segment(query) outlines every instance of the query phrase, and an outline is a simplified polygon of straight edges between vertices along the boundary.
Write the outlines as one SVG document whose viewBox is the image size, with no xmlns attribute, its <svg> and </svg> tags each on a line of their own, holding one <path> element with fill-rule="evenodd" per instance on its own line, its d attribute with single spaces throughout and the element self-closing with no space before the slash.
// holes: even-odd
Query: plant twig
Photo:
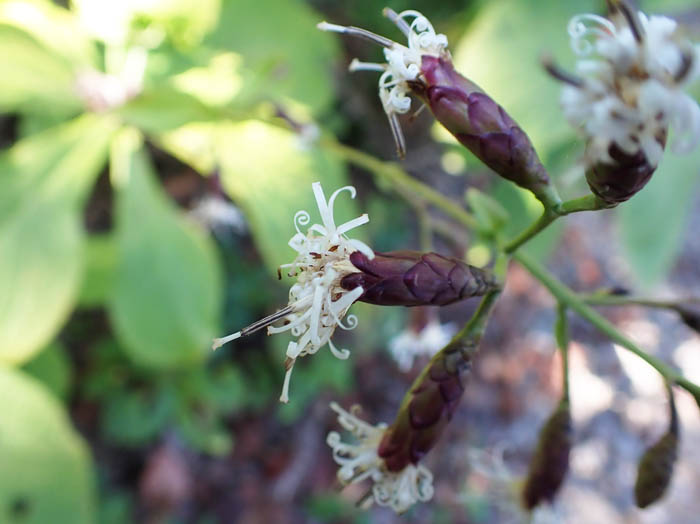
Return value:
<svg viewBox="0 0 700 524">
<path fill-rule="evenodd" d="M 597 197 L 591 194 L 581 198 L 570 200 L 553 207 L 546 207 L 540 217 L 529 227 L 523 232 L 504 246 L 503 251 L 508 254 L 515 252 L 521 246 L 541 232 L 559 217 L 578 212 L 600 210 L 609 207 Z"/>
<path fill-rule="evenodd" d="M 700 387 L 683 377 L 680 373 L 661 360 L 645 351 L 619 331 L 616 327 L 588 305 L 574 292 L 560 282 L 538 262 L 523 252 L 519 251 L 513 254 L 513 258 L 529 271 L 533 276 L 545 286 L 556 299 L 587 320 L 614 342 L 625 348 L 645 361 L 660 373 L 668 382 L 677 384 L 687 390 L 697 398 L 700 396 Z"/>
<path fill-rule="evenodd" d="M 325 149 L 332 152 L 347 161 L 370 172 L 377 177 L 402 188 L 411 191 L 426 203 L 436 206 L 443 212 L 466 228 L 473 228 L 477 226 L 477 221 L 473 216 L 460 206 L 440 193 L 409 175 L 396 163 L 382 161 L 370 155 L 340 143 L 333 139 L 325 136 L 319 139 L 319 145 Z"/>
</svg>

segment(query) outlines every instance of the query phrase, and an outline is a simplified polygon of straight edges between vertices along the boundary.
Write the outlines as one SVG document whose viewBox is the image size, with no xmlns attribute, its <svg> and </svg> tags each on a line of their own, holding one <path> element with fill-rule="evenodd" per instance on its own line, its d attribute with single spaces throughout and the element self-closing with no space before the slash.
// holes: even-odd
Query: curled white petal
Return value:
<svg viewBox="0 0 700 524">
<path fill-rule="evenodd" d="M 289 292 L 289 301 L 287 307 L 231 336 L 215 340 L 215 347 L 266 326 L 268 334 L 290 333 L 296 340 L 289 342 L 286 354 L 290 363 L 286 371 L 281 401 L 287 402 L 291 369 L 296 358 L 314 354 L 327 344 L 332 354 L 340 359 L 348 359 L 350 352 L 346 349 L 338 349 L 330 342 L 336 328 L 351 329 L 357 325 L 357 318 L 351 315 L 346 318 L 347 311 L 363 292 L 361 286 L 348 291 L 341 286 L 342 279 L 350 273 L 358 271 L 349 261 L 349 256 L 356 251 L 360 251 L 370 258 L 374 256 L 372 250 L 360 241 L 347 238 L 348 232 L 367 223 L 369 219 L 366 213 L 337 226 L 334 215 L 334 208 L 337 198 L 344 192 L 354 199 L 357 191 L 351 185 L 335 190 L 327 201 L 321 183 L 311 185 L 322 223 L 311 224 L 309 212 L 299 211 L 294 216 L 295 233 L 287 244 L 296 252 L 296 258 L 290 263 L 280 266 L 280 274 L 283 269 L 296 279 Z M 306 232 L 302 231 L 302 226 L 306 226 Z M 279 321 L 282 325 L 272 325 Z"/>
<path fill-rule="evenodd" d="M 331 407 L 338 415 L 338 422 L 355 437 L 356 443 L 343 442 L 340 434 L 334 431 L 328 434 L 326 442 L 332 448 L 334 461 L 340 466 L 337 475 L 340 482 L 344 484 L 358 483 L 368 479 L 372 481 L 372 498 L 368 501 L 391 508 L 398 513 L 403 513 L 417 502 L 430 500 L 433 495 L 432 474 L 423 464 L 409 464 L 400 471 L 392 472 L 387 470 L 382 459 L 377 454 L 379 444 L 386 428 L 386 424 L 371 425 L 365 422 L 352 413 L 345 411 L 335 403 L 331 403 Z"/>
<path fill-rule="evenodd" d="M 632 155 L 643 152 L 650 165 L 655 166 L 660 161 L 669 127 L 675 131 L 674 151 L 687 152 L 700 145 L 700 109 L 695 101 L 684 93 L 683 88 L 696 78 L 700 69 L 700 54 L 695 47 L 682 37 L 674 20 L 661 16 L 648 17 L 642 13 L 636 13 L 638 25 L 633 29 L 626 18 L 619 13 L 609 20 L 597 15 L 587 14 L 575 16 L 569 23 L 568 28 L 572 47 L 577 54 L 585 57 L 577 62 L 576 71 L 581 79 L 581 85 L 568 85 L 562 90 L 561 102 L 565 116 L 571 125 L 579 129 L 588 140 L 587 163 L 612 162 L 609 151 L 613 144 L 626 153 Z"/>
</svg>

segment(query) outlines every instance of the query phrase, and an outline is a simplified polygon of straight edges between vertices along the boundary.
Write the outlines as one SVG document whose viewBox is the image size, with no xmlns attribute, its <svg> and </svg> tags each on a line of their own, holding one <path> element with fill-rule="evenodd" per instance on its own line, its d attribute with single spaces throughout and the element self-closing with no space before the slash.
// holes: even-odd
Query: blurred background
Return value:
<svg viewBox="0 0 700 524">
<path fill-rule="evenodd" d="M 277 282 L 276 267 L 294 258 L 287 242 L 294 232 L 293 214 L 301 208 L 316 213 L 310 183 L 321 180 L 327 192 L 350 183 L 358 187 L 358 199 L 337 202 L 339 221 L 367 211 L 371 221 L 358 235 L 376 250 L 429 248 L 483 265 L 489 264 L 488 239 L 466 234 L 448 241 L 432 233 L 456 227 L 436 210 L 417 208 L 403 194 L 318 143 L 321 134 L 384 160 L 394 160 L 394 144 L 377 95 L 377 74 L 346 72 L 350 59 L 381 60 L 380 48 L 315 30 L 320 20 L 363 27 L 399 40 L 400 32 L 381 16 L 382 4 L 367 0 L 347 2 L 286 0 L 4 0 L 0 2 L 0 365 L 0 523 L 426 522 L 515 523 L 528 521 L 518 508 L 518 491 L 541 424 L 558 402 L 560 375 L 552 334 L 553 300 L 525 271 L 513 264 L 459 412 L 427 462 L 435 477 L 435 498 L 399 518 L 386 508 L 362 512 L 353 507 L 366 486 L 338 490 L 326 433 L 337 426 L 327 403 L 361 404 L 369 422 L 391 421 L 404 393 L 431 354 L 470 314 L 476 304 L 413 310 L 354 306 L 359 328 L 335 335 L 339 345 L 353 351 L 349 361 L 337 361 L 326 349 L 296 365 L 288 405 L 279 404 L 286 337 L 252 336 L 210 352 L 211 338 L 233 332 L 287 303 L 288 281 Z M 557 503 L 534 514 L 534 522 L 609 523 L 694 522 L 700 509 L 700 418 L 691 396 L 677 393 L 683 431 L 680 458 L 668 497 L 647 511 L 635 510 L 632 492 L 637 458 L 666 429 L 667 409 L 662 381 L 647 367 L 578 319 L 572 319 L 572 402 L 576 434 L 570 474 Z M 566 67 L 574 63 L 565 34 L 568 18 L 580 12 L 603 12 L 604 1 L 401 1 L 385 2 L 395 10 L 420 9 L 448 39 L 457 67 L 502 103 L 530 135 L 565 198 L 587 193 L 579 160 L 581 149 L 556 104 L 559 88 L 537 65 L 541 53 L 550 52 Z M 527 249 L 579 292 L 614 286 L 665 297 L 700 295 L 700 196 L 698 189 L 699 153 L 684 158 L 667 155 L 648 188 L 617 210 L 571 216 L 552 227 Z M 463 205 L 468 188 L 493 195 L 509 212 L 508 232 L 515 234 L 539 213 L 538 205 L 525 193 L 495 177 L 437 127 L 427 111 L 404 127 L 409 151 L 403 168 Z M 604 311 L 621 329 L 658 356 L 681 367 L 690 379 L 700 382 L 700 337 L 671 314 L 630 307 Z M 697 41 L 700 37 L 700 10 L 695 0 L 649 0 L 641 7 L 677 17 Z"/>
</svg>

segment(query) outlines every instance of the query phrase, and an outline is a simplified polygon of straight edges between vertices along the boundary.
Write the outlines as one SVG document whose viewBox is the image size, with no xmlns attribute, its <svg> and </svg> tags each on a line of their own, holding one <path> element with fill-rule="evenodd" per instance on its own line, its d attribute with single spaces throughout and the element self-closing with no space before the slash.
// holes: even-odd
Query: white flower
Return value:
<svg viewBox="0 0 700 524">
<path fill-rule="evenodd" d="M 410 89 L 407 82 L 416 80 L 420 73 L 422 57 L 426 55 L 439 56 L 446 52 L 448 42 L 445 34 L 437 34 L 428 19 L 416 10 L 407 10 L 398 14 L 386 7 L 382 13 L 396 24 L 408 39 L 407 46 L 359 28 L 341 26 L 324 22 L 319 23 L 317 27 L 322 30 L 342 33 L 368 39 L 384 47 L 385 63 L 365 63 L 354 59 L 350 65 L 350 71 L 358 71 L 362 70 L 382 72 L 379 81 L 379 96 L 388 119 L 401 157 L 405 152 L 405 146 L 397 115 L 407 113 L 410 109 L 411 101 L 408 96 Z"/>
<path fill-rule="evenodd" d="M 75 90 L 88 110 L 96 112 L 103 112 L 120 107 L 142 92 L 144 77 L 148 56 L 147 51 L 140 47 L 132 47 L 124 55 L 115 73 L 88 69 L 77 74 L 75 82 Z"/>
<path fill-rule="evenodd" d="M 376 453 L 383 434 L 387 427 L 386 424 L 370 425 L 352 414 L 344 410 L 337 403 L 330 403 L 331 408 L 338 414 L 338 423 L 352 433 L 357 440 L 355 444 L 342 443 L 339 432 L 329 432 L 326 443 L 333 449 L 333 458 L 340 467 L 337 474 L 339 480 L 343 485 L 361 482 L 369 478 L 373 483 L 370 495 L 361 502 L 366 508 L 374 502 L 381 506 L 388 506 L 398 513 L 403 513 L 418 501 L 426 502 L 433 497 L 432 474 L 425 466 L 411 464 L 398 472 L 391 472 L 387 470 L 382 459 Z"/>
<path fill-rule="evenodd" d="M 438 320 L 432 319 L 419 331 L 409 328 L 403 331 L 389 341 L 389 349 L 394 359 L 396 360 L 400 370 L 406 372 L 410 370 L 416 357 L 423 356 L 427 356 L 431 357 L 441 349 L 448 344 L 452 337 L 456 332 L 456 326 L 452 323 L 441 324 Z"/>
<path fill-rule="evenodd" d="M 293 262 L 279 266 L 288 270 L 288 276 L 296 276 L 297 282 L 290 288 L 288 305 L 279 311 L 250 325 L 240 331 L 214 341 L 213 350 L 233 340 L 267 327 L 268 334 L 276 334 L 288 331 L 298 340 L 289 342 L 286 354 L 286 373 L 280 401 L 288 402 L 289 381 L 296 358 L 315 353 L 326 344 L 337 358 L 347 359 L 350 353 L 347 349 L 338 350 L 330 340 L 336 328 L 351 329 L 357 325 L 357 319 L 353 314 L 346 318 L 347 326 L 342 320 L 349 308 L 364 293 L 361 286 L 348 291 L 340 286 L 340 282 L 344 276 L 358 271 L 349 261 L 348 256 L 358 249 L 370 258 L 374 257 L 372 250 L 363 243 L 345 236 L 347 232 L 368 222 L 369 218 L 366 214 L 337 226 L 333 217 L 334 202 L 341 192 L 348 191 L 353 199 L 356 194 L 355 187 L 347 186 L 335 191 L 327 202 L 320 183 L 316 182 L 312 186 L 323 224 L 312 224 L 304 234 L 299 228 L 310 223 L 310 216 L 305 210 L 295 213 L 294 221 L 297 232 L 288 243 L 298 253 Z M 275 327 L 270 325 L 279 320 L 284 320 L 283 326 Z"/>
<path fill-rule="evenodd" d="M 612 163 L 608 150 L 613 143 L 630 156 L 643 151 L 650 165 L 655 167 L 661 158 L 668 128 L 673 126 L 676 136 L 674 147 L 675 152 L 688 152 L 700 144 L 700 108 L 695 100 L 683 92 L 683 87 L 692 82 L 700 72 L 700 48 L 694 47 L 682 37 L 675 21 L 663 16 L 647 16 L 643 13 L 634 11 L 623 2 L 619 2 L 619 9 L 608 19 L 592 14 L 579 15 L 572 18 L 568 26 L 572 49 L 580 58 L 576 67 L 577 76 L 553 73 L 567 84 L 562 93 L 561 101 L 566 118 L 574 126 L 580 129 L 590 141 L 587 161 L 592 164 L 599 162 Z"/>
</svg>

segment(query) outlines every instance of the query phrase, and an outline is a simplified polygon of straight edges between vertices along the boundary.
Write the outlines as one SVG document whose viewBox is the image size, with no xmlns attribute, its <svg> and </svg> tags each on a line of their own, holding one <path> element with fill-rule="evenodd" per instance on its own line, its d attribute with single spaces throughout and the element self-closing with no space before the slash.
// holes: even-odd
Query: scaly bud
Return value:
<svg viewBox="0 0 700 524">
<path fill-rule="evenodd" d="M 529 471 L 523 491 L 523 502 L 526 508 L 532 509 L 543 501 L 552 501 L 562 484 L 569 467 L 569 456 L 572 445 L 573 436 L 572 424 L 568 400 L 564 399 L 543 426 L 540 432 L 537 448 L 531 462 Z"/>
<path fill-rule="evenodd" d="M 341 286 L 350 291 L 359 286 L 364 290 L 358 300 L 379 305 L 397 305 L 408 306 L 431 305 L 444 306 L 470 297 L 481 296 L 499 287 L 493 275 L 488 271 L 471 266 L 455 258 L 447 257 L 434 253 L 422 253 L 414 251 L 400 251 L 385 253 L 376 253 L 373 259 L 360 252 L 350 254 L 350 261 L 359 272 L 350 273 L 341 280 Z"/>
<path fill-rule="evenodd" d="M 453 414 L 460 401 L 471 366 L 471 361 L 477 350 L 478 339 L 474 338 L 467 341 L 454 341 L 433 357 L 430 362 L 415 381 L 405 397 L 395 421 L 385 432 L 378 449 L 378 456 L 384 459 L 388 471 L 402 471 L 407 465 L 417 464 L 436 443 Z"/>
<path fill-rule="evenodd" d="M 663 496 L 670 484 L 677 455 L 679 436 L 679 423 L 672 392 L 669 388 L 670 402 L 670 421 L 669 428 L 664 436 L 646 451 L 639 462 L 637 477 L 634 490 L 636 504 L 639 508 L 644 508 L 657 501 Z"/>
<path fill-rule="evenodd" d="M 408 94 L 412 93 L 420 98 L 431 110 L 438 121 L 475 155 L 498 174 L 533 192 L 548 208 L 558 204 L 560 200 L 549 183 L 549 178 L 528 137 L 506 112 L 475 84 L 455 71 L 450 56 L 445 35 L 436 33 L 428 19 L 416 11 L 395 12 L 386 7 L 383 14 L 395 23 L 408 39 L 408 47 L 360 28 L 339 26 L 322 22 L 317 28 L 326 31 L 333 31 L 369 40 L 383 47 L 386 63 L 365 63 L 352 61 L 350 71 L 364 70 L 382 72 L 379 82 L 379 94 L 392 129 L 400 157 L 405 154 L 405 143 L 396 115 L 409 112 L 411 104 Z"/>
<path fill-rule="evenodd" d="M 413 91 L 431 110 L 436 119 L 462 144 L 497 174 L 534 193 L 539 199 L 547 201 L 552 190 L 549 185 L 549 178 L 528 136 L 500 105 L 475 84 L 455 70 L 449 55 L 445 54 L 439 56 L 423 56 L 421 66 L 421 76 L 415 81 L 409 83 Z"/>
</svg>

